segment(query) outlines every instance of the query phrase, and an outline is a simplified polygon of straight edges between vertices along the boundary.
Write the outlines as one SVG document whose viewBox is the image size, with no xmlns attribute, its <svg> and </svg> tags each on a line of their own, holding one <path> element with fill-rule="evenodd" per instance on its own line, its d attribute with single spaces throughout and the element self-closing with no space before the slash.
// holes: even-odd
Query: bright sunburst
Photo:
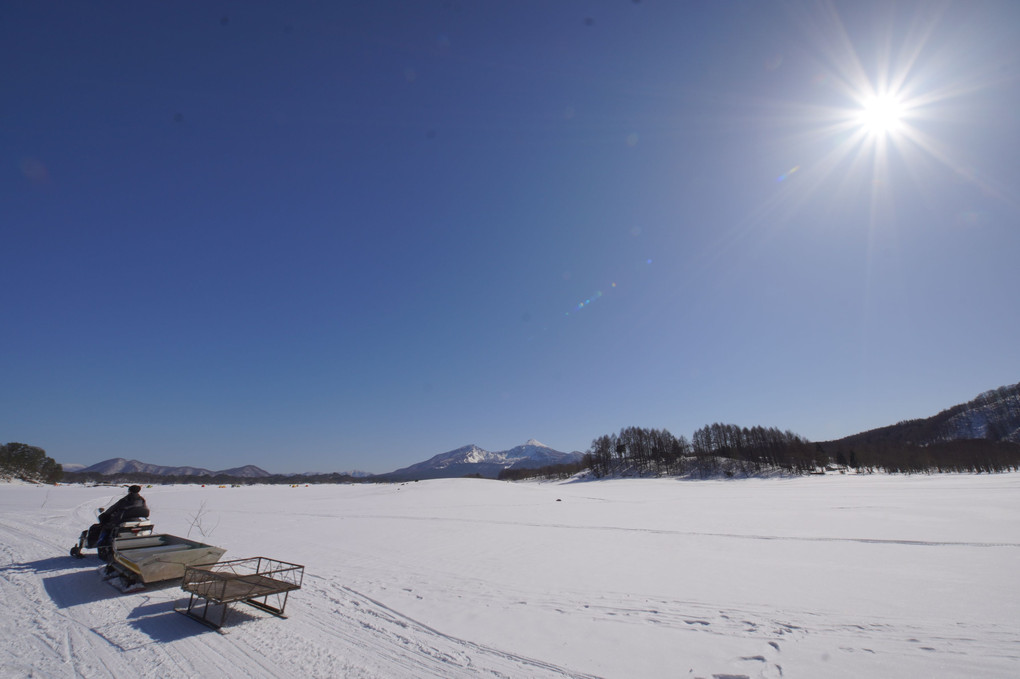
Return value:
<svg viewBox="0 0 1020 679">
<path fill-rule="evenodd" d="M 815 83 L 825 86 L 820 92 L 829 99 L 823 105 L 791 104 L 788 122 L 802 126 L 788 138 L 804 150 L 818 154 L 791 158 L 799 171 L 797 190 L 790 183 L 776 201 L 792 200 L 793 208 L 815 194 L 830 179 L 838 180 L 837 189 L 847 196 L 854 185 L 870 185 L 874 220 L 881 216 L 876 202 L 913 186 L 923 192 L 929 191 L 922 177 L 935 171 L 952 172 L 955 181 L 971 181 L 987 194 L 1001 196 L 1007 193 L 986 178 L 978 179 L 959 158 L 960 151 L 945 134 L 951 100 L 958 102 L 1002 81 L 1002 69 L 960 67 L 961 57 L 969 50 L 966 40 L 954 42 L 955 36 L 938 30 L 945 9 L 920 11 L 908 17 L 906 26 L 894 26 L 890 18 L 874 52 L 861 55 L 832 3 L 822 2 L 797 17 L 809 45 L 814 48 L 811 57 L 816 69 Z M 784 183 L 790 171 L 776 179 Z"/>
<path fill-rule="evenodd" d="M 861 108 L 856 122 L 867 132 L 872 135 L 891 135 L 897 133 L 901 129 L 904 112 L 904 107 L 895 94 L 888 94 L 869 96 L 861 102 Z"/>
<path fill-rule="evenodd" d="M 895 232 L 898 206 L 918 196 L 931 206 L 943 198 L 932 188 L 939 180 L 972 185 L 986 195 L 1020 206 L 1012 191 L 970 167 L 952 134 L 967 109 L 959 104 L 1013 76 L 1002 69 L 964 58 L 973 49 L 970 36 L 940 27 L 945 8 L 921 9 L 908 17 L 905 27 L 888 18 L 876 38 L 855 43 L 832 2 L 806 3 L 795 16 L 807 48 L 805 61 L 815 73 L 805 99 L 769 101 L 763 111 L 775 112 L 767 122 L 789 132 L 774 138 L 782 142 L 782 165 L 776 167 L 776 189 L 747 216 L 741 229 L 731 236 L 737 240 L 765 223 L 787 223 L 793 215 L 810 204 L 823 205 L 826 211 L 852 210 L 866 204 L 869 253 L 883 233 Z M 859 44 L 867 46 L 868 52 L 858 52 Z M 804 72 L 791 72 L 800 79 Z"/>
</svg>

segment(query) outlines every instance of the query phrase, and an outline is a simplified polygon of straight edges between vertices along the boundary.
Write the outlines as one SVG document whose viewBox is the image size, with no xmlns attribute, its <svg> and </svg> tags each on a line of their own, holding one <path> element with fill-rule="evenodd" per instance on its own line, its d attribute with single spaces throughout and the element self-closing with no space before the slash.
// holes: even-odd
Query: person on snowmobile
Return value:
<svg viewBox="0 0 1020 679">
<path fill-rule="evenodd" d="M 148 518 L 149 512 L 145 499 L 140 495 L 141 487 L 137 485 L 133 485 L 128 488 L 128 494 L 98 516 L 98 522 L 107 530 L 113 531 L 120 523 L 133 519 Z"/>
<path fill-rule="evenodd" d="M 145 499 L 140 495 L 141 486 L 133 485 L 128 488 L 128 494 L 104 511 L 101 507 L 97 522 L 82 532 L 76 545 L 71 548 L 70 553 L 77 558 L 83 558 L 82 548 L 96 548 L 102 561 L 109 561 L 112 557 L 112 544 L 120 525 L 125 522 L 142 520 L 150 515 Z M 152 527 L 148 524 L 143 535 L 150 535 Z M 144 529 L 139 528 L 131 533 L 139 532 Z"/>
</svg>

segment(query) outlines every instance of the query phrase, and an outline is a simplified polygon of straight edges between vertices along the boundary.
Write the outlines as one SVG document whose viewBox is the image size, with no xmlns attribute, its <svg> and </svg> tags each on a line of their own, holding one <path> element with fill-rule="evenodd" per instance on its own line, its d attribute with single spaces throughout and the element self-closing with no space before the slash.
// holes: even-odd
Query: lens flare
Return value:
<svg viewBox="0 0 1020 679">
<path fill-rule="evenodd" d="M 777 182 L 784 182 L 787 178 L 795 173 L 801 168 L 797 165 L 789 170 L 789 171 L 783 174 L 776 179 Z"/>
</svg>

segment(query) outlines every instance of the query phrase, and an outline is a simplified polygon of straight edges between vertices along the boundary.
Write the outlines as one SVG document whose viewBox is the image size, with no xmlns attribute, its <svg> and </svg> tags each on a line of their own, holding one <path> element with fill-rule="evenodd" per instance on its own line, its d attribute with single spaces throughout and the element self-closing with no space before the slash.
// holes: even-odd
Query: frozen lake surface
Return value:
<svg viewBox="0 0 1020 679">
<path fill-rule="evenodd" d="M 144 490 L 157 530 L 226 547 L 225 559 L 262 555 L 306 565 L 304 587 L 289 598 L 286 621 L 237 605 L 222 636 L 172 611 L 188 598 L 175 584 L 124 595 L 101 580 L 96 556 L 76 561 L 67 552 L 99 506 L 109 506 L 123 491 L 107 487 L 0 485 L 0 677 L 467 677 L 748 677 L 1017 677 L 1020 668 L 1020 473 L 996 475 L 843 476 L 715 481 L 630 479 L 575 483 L 515 483 L 462 479 L 388 485 L 214 487 L 172 486 Z"/>
</svg>

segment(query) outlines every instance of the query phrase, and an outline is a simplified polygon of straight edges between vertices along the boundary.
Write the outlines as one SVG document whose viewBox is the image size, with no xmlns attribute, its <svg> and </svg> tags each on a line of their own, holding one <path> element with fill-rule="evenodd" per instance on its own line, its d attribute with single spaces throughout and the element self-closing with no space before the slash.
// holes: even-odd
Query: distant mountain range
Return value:
<svg viewBox="0 0 1020 679">
<path fill-rule="evenodd" d="M 129 474 L 136 473 L 163 476 L 193 476 L 197 477 L 222 475 L 243 478 L 256 478 L 273 476 L 272 474 L 254 465 L 250 465 L 217 471 L 193 467 L 176 467 L 156 465 L 122 458 L 114 458 L 86 467 L 73 470 L 82 473 L 93 473 L 103 475 Z M 65 467 L 65 471 L 71 471 Z"/>
<path fill-rule="evenodd" d="M 978 440 L 1020 444 L 1020 383 L 985 392 L 969 402 L 952 407 L 928 418 L 910 420 L 849 436 L 830 443 L 870 446 L 924 446 L 962 440 Z M 557 451 L 531 438 L 525 443 L 505 451 L 491 452 L 472 444 L 436 455 L 429 459 L 388 473 L 376 475 L 354 472 L 345 475 L 389 481 L 420 479 L 451 478 L 474 475 L 495 479 L 505 469 L 538 468 L 553 465 L 575 463 L 583 459 L 583 453 L 576 451 L 568 453 Z M 269 472 L 252 465 L 217 471 L 191 467 L 169 467 L 120 458 L 115 458 L 87 467 L 64 465 L 65 472 L 110 475 L 138 473 L 162 476 L 229 476 L 253 479 L 275 476 Z M 330 474 L 307 474 L 303 476 L 330 476 Z"/>
<path fill-rule="evenodd" d="M 524 444 L 505 451 L 495 452 L 486 451 L 472 444 L 433 457 L 428 460 L 386 474 L 374 475 L 361 472 L 349 472 L 342 474 L 357 478 L 376 478 L 380 480 L 399 480 L 445 478 L 476 475 L 495 479 L 501 470 L 513 468 L 536 468 L 579 461 L 584 455 L 579 452 L 566 453 L 555 450 L 531 438 Z M 148 474 L 156 476 L 175 476 L 212 477 L 221 475 L 254 479 L 275 476 L 269 472 L 252 465 L 217 471 L 193 467 L 176 467 L 156 465 L 122 458 L 114 458 L 86 467 L 79 465 L 64 465 L 65 472 L 97 474 L 107 476 L 130 474 Z M 327 476 L 331 474 L 309 473 L 295 476 Z"/>
<path fill-rule="evenodd" d="M 578 462 L 582 459 L 583 453 L 577 451 L 569 453 L 557 451 L 531 438 L 525 443 L 505 451 L 491 452 L 472 444 L 444 453 L 439 454 L 425 461 L 379 476 L 388 480 L 450 478 L 476 474 L 488 478 L 495 478 L 505 469 L 537 468 L 554 465 Z"/>
</svg>

